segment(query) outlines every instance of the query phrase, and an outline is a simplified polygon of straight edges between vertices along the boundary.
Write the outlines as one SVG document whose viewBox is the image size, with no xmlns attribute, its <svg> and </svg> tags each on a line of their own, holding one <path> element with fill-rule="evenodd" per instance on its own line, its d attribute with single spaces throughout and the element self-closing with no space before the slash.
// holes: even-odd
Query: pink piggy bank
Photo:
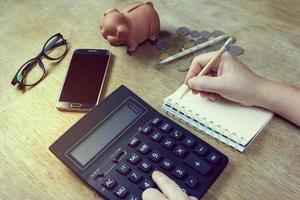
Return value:
<svg viewBox="0 0 300 200">
<path fill-rule="evenodd" d="M 160 22 L 159 17 L 153 6 L 152 2 L 148 2 L 146 3 L 137 3 L 129 5 L 120 11 L 116 9 L 110 9 L 105 12 L 103 21 L 100 25 L 101 34 L 112 46 L 126 45 L 128 46 L 127 51 L 131 52 L 135 51 L 138 45 L 148 39 L 154 42 L 158 37 L 160 29 Z"/>
</svg>

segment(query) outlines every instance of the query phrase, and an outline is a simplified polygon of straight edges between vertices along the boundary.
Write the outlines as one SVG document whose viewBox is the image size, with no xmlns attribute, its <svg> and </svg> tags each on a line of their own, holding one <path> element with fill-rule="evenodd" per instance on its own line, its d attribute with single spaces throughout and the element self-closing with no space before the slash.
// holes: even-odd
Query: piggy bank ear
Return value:
<svg viewBox="0 0 300 200">
<path fill-rule="evenodd" d="M 121 25 L 117 26 L 117 37 L 122 40 L 126 40 L 128 38 L 129 34 L 129 30 L 128 26 L 124 25 Z"/>
<path fill-rule="evenodd" d="M 114 8 L 110 9 L 109 9 L 105 11 L 104 16 L 105 16 L 110 13 L 115 12 L 119 12 L 119 10 Z"/>
</svg>

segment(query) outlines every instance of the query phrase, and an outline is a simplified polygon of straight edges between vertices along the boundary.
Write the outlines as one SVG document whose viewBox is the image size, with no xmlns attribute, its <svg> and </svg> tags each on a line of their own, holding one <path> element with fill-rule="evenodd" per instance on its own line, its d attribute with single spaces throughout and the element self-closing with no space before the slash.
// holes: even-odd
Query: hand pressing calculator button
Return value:
<svg viewBox="0 0 300 200">
<path fill-rule="evenodd" d="M 53 144 L 51 145 L 50 150 L 58 157 L 83 180 L 100 194 L 110 200 L 141 200 L 143 191 L 151 187 L 157 187 L 152 180 L 151 175 L 154 170 L 158 170 L 164 173 L 172 179 L 189 195 L 201 198 L 217 178 L 228 163 L 228 159 L 225 155 L 173 121 L 158 112 L 128 89 L 123 85 L 82 118 Z"/>
</svg>

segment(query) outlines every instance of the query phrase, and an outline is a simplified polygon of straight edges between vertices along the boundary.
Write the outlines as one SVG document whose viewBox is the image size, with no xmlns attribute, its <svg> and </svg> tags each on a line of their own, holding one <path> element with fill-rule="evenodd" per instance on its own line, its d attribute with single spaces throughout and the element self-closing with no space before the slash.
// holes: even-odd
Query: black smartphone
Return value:
<svg viewBox="0 0 300 200">
<path fill-rule="evenodd" d="M 99 49 L 78 49 L 74 51 L 66 76 L 59 96 L 56 105 L 57 109 L 67 111 L 88 111 L 98 104 L 100 99 L 101 93 L 107 74 L 111 57 L 111 53 L 107 50 Z"/>
</svg>

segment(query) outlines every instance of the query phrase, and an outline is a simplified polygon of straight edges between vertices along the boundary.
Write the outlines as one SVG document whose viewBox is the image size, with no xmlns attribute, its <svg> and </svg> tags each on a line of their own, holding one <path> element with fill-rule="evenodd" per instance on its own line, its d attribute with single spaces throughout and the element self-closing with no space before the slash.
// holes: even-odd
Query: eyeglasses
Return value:
<svg viewBox="0 0 300 200">
<path fill-rule="evenodd" d="M 23 90 L 26 86 L 30 86 L 32 87 L 36 85 L 44 79 L 46 75 L 46 70 L 42 61 L 42 57 L 53 61 L 62 59 L 66 54 L 68 50 L 67 43 L 67 42 L 59 32 L 48 39 L 45 43 L 41 52 L 35 57 L 29 60 L 22 65 L 17 72 L 11 82 L 11 84 L 15 86 L 17 83 L 18 85 L 18 89 Z"/>
</svg>

